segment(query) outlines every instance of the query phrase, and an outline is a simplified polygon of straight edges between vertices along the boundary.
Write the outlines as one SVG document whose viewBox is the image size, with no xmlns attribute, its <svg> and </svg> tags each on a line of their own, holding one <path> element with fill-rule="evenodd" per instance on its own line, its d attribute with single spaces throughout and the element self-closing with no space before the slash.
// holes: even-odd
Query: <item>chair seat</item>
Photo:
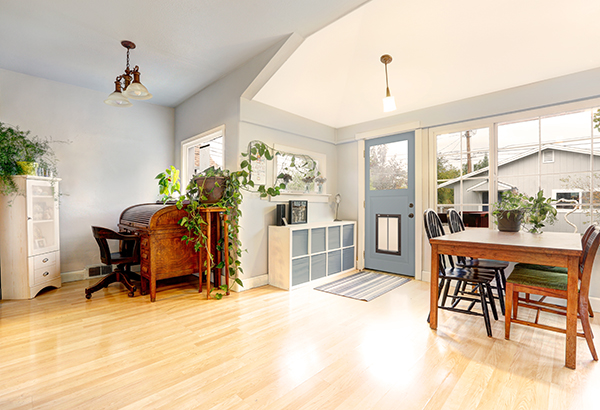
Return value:
<svg viewBox="0 0 600 410">
<path fill-rule="evenodd" d="M 111 254 L 111 264 L 117 265 L 126 264 L 135 264 L 139 263 L 139 257 L 136 255 L 131 255 L 127 253 L 115 252 Z"/>
<path fill-rule="evenodd" d="M 568 276 L 564 274 L 555 272 L 516 266 L 513 271 L 507 279 L 507 282 L 513 284 L 547 288 L 564 291 L 567 291 L 567 284 Z"/>
<path fill-rule="evenodd" d="M 548 266 L 546 265 L 532 264 L 520 263 L 515 266 L 515 268 L 519 268 L 532 269 L 543 271 L 559 273 L 564 274 L 568 274 L 568 269 L 563 267 Z"/>
<path fill-rule="evenodd" d="M 504 261 L 500 261 L 484 259 L 471 259 L 466 261 L 463 263 L 457 263 L 457 265 L 465 267 L 478 267 L 484 269 L 504 269 L 508 267 L 509 263 Z"/>
<path fill-rule="evenodd" d="M 487 271 L 475 268 L 470 268 L 468 269 L 457 267 L 453 268 L 449 268 L 445 270 L 445 278 L 450 279 L 479 283 L 489 283 L 495 276 L 495 272 L 491 271 Z"/>
</svg>

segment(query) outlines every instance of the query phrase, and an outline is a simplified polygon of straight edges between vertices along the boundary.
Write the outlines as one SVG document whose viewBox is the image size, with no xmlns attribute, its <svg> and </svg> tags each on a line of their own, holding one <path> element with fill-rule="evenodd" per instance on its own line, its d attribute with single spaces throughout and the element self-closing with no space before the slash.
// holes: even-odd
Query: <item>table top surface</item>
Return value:
<svg viewBox="0 0 600 410">
<path fill-rule="evenodd" d="M 534 234 L 526 232 L 505 232 L 484 228 L 472 228 L 464 231 L 446 235 L 430 239 L 431 244 L 460 243 L 484 246 L 511 247 L 540 248 L 561 251 L 561 253 L 575 253 L 579 254 L 582 250 L 581 237 L 580 233 L 550 232 L 545 232 L 541 234 Z"/>
</svg>

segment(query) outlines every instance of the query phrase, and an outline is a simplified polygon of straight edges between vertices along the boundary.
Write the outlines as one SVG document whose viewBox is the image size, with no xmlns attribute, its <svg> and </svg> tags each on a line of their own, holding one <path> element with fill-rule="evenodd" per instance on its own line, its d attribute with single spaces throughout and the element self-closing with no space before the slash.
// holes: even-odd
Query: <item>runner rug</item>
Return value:
<svg viewBox="0 0 600 410">
<path fill-rule="evenodd" d="M 390 274 L 378 273 L 371 271 L 363 271 L 318 287 L 313 288 L 316 290 L 365 301 L 369 301 L 394 289 L 410 281 L 410 279 L 402 276 Z"/>
</svg>

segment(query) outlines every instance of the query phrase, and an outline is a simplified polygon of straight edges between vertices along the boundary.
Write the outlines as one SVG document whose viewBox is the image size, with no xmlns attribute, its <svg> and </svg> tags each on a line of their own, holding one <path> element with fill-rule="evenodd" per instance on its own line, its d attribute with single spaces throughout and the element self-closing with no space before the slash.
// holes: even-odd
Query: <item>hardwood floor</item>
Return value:
<svg viewBox="0 0 600 410">
<path fill-rule="evenodd" d="M 430 331 L 427 321 L 429 284 L 412 281 L 368 303 L 357 301 L 305 288 L 289 292 L 267 286 L 232 295 L 220 301 L 207 300 L 196 292 L 195 283 L 160 288 L 155 304 L 146 297 L 128 298 L 124 287 L 115 284 L 85 300 L 84 291 L 87 281 L 64 284 L 62 289 L 49 291 L 30 301 L 1 301 L 0 308 L 0 409 L 396 409 L 599 409 L 600 363 L 593 362 L 584 340 L 578 337 L 577 371 L 564 368 L 564 335 L 515 324 L 510 342 L 503 339 L 503 318 L 493 323 L 493 338 L 487 338 L 482 318 L 441 311 L 438 332 Z M 600 314 L 595 317 L 592 330 L 600 336 Z"/>
</svg>

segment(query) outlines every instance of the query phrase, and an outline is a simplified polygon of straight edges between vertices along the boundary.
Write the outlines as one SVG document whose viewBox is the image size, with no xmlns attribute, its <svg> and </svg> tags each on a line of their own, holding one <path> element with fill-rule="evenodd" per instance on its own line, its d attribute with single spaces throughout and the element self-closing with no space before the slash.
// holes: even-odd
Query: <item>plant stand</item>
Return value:
<svg viewBox="0 0 600 410">
<path fill-rule="evenodd" d="M 206 246 L 198 251 L 199 283 L 199 293 L 202 292 L 204 274 L 206 275 L 207 299 L 210 297 L 211 287 L 210 277 L 213 270 L 210 262 L 209 251 L 215 259 L 213 264 L 216 265 L 223 261 L 225 266 L 225 284 L 227 288 L 226 296 L 230 294 L 229 287 L 229 258 L 228 235 L 228 217 L 223 208 L 209 208 L 211 207 L 200 210 L 204 214 L 203 218 L 206 222 L 203 232 L 206 236 Z M 215 286 L 220 286 L 221 282 L 221 270 L 214 270 L 214 277 Z M 224 238 L 222 252 L 217 252 L 217 244 L 221 238 Z"/>
</svg>

